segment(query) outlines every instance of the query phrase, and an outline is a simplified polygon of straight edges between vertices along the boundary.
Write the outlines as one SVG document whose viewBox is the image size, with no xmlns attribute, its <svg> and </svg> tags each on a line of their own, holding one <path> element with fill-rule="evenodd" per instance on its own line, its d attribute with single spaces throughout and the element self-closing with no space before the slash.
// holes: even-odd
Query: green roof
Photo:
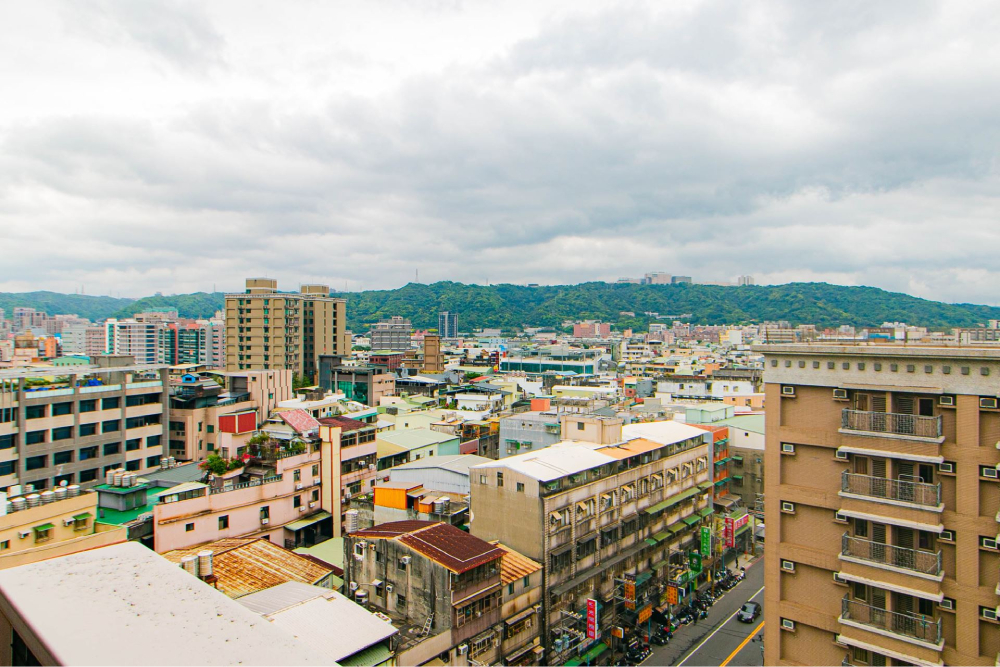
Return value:
<svg viewBox="0 0 1000 667">
<path fill-rule="evenodd" d="M 330 538 L 311 547 L 302 547 L 294 549 L 295 553 L 311 556 L 337 567 L 343 569 L 343 562 L 344 558 L 343 549 L 344 538 Z"/>
<path fill-rule="evenodd" d="M 142 506 L 126 511 L 121 511 L 109 508 L 98 508 L 98 522 L 115 525 L 123 525 L 133 521 L 143 514 L 152 512 L 153 505 L 157 503 L 157 494 L 165 490 L 161 487 L 155 487 L 151 486 L 146 489 L 146 504 Z"/>
<path fill-rule="evenodd" d="M 682 518 L 681 521 L 690 526 L 695 524 L 701 521 L 701 517 L 698 513 Z"/>
<path fill-rule="evenodd" d="M 370 667 L 379 665 L 391 659 L 393 654 L 391 650 L 386 646 L 384 642 L 380 642 L 351 655 L 337 660 L 337 664 L 343 665 L 349 667 Z"/>
<path fill-rule="evenodd" d="M 695 487 L 674 495 L 661 502 L 646 509 L 645 512 L 651 514 L 661 511 L 679 503 L 699 493 L 702 489 Z"/>
<path fill-rule="evenodd" d="M 758 434 L 765 434 L 765 415 L 743 415 L 741 416 L 736 416 L 718 421 L 712 424 L 717 425 L 730 426 Z M 737 442 L 736 446 L 739 446 Z"/>
</svg>

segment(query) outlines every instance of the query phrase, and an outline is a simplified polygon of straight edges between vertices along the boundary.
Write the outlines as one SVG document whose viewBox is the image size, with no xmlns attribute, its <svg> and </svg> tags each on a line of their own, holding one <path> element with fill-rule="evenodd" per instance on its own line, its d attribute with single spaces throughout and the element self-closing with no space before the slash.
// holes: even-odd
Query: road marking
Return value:
<svg viewBox="0 0 1000 667">
<path fill-rule="evenodd" d="M 744 647 L 750 640 L 756 636 L 758 631 L 763 627 L 766 621 L 762 621 L 743 641 L 721 664 L 720 667 L 725 667 Z"/>
<path fill-rule="evenodd" d="M 682 667 L 687 660 L 708 641 L 732 619 L 739 613 L 740 609 L 736 610 L 727 618 L 710 634 L 704 639 L 699 644 L 689 651 L 681 661 L 677 663 L 677 667 Z M 758 591 L 751 596 L 748 601 L 759 595 L 764 589 L 763 585 Z"/>
</svg>

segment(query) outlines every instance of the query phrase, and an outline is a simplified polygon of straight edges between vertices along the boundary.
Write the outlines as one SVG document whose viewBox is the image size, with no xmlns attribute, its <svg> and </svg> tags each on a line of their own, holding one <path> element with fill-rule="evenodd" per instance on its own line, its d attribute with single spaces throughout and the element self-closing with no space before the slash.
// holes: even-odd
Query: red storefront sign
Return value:
<svg viewBox="0 0 1000 667">
<path fill-rule="evenodd" d="M 594 599 L 587 599 L 587 637 L 591 639 L 597 639 L 599 636 L 598 620 L 597 601 Z"/>
<path fill-rule="evenodd" d="M 724 526 L 724 535 L 725 545 L 727 548 L 731 548 L 735 545 L 734 537 L 735 535 L 734 522 L 732 518 L 726 516 Z"/>
</svg>

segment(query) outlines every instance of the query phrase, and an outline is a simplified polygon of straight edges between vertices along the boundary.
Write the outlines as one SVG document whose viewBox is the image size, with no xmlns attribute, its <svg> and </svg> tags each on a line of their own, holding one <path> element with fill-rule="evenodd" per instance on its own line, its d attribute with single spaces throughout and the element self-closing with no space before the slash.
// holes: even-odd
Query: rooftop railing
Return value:
<svg viewBox="0 0 1000 667">
<path fill-rule="evenodd" d="M 842 429 L 871 433 L 929 438 L 935 439 L 942 437 L 942 420 L 940 416 L 925 416 L 895 413 L 862 411 L 845 408 L 842 412 Z"/>
<path fill-rule="evenodd" d="M 938 507 L 941 502 L 941 484 L 931 484 L 920 482 L 865 475 L 843 471 L 842 476 L 842 492 L 879 499 L 883 499 L 914 504 L 929 507 Z"/>
<path fill-rule="evenodd" d="M 937 576 L 942 570 L 942 555 L 940 551 L 936 552 L 907 548 L 895 545 L 885 544 L 851 536 L 845 533 L 842 538 L 842 555 L 874 563 L 910 570 L 924 574 Z"/>
<path fill-rule="evenodd" d="M 279 474 L 274 476 L 260 478 L 221 487 L 211 487 L 211 495 L 227 492 L 278 482 L 283 479 L 283 475 Z"/>
<path fill-rule="evenodd" d="M 917 614 L 896 612 L 874 606 L 858 600 L 852 600 L 845 596 L 842 601 L 842 619 L 864 625 L 905 638 L 936 644 L 940 643 L 942 635 L 941 626 L 941 619 Z"/>
</svg>

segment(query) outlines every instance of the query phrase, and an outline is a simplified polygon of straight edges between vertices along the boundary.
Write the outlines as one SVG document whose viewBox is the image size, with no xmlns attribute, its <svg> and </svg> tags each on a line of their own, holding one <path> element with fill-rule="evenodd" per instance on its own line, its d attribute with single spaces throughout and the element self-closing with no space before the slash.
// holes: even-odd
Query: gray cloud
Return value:
<svg viewBox="0 0 1000 667">
<path fill-rule="evenodd" d="M 0 289 L 75 288 L 131 294 L 236 288 L 244 275 L 267 273 L 288 284 L 324 280 L 353 289 L 397 286 L 413 278 L 481 282 L 577 282 L 665 270 L 715 281 L 750 272 L 765 281 L 815 280 L 874 285 L 944 300 L 996 303 L 994 258 L 1000 248 L 997 113 L 1000 103 L 996 12 L 988 5 L 923 2 L 815 6 L 798 3 L 609 4 L 533 13 L 532 5 L 509 7 L 513 20 L 476 3 L 399 4 L 347 14 L 322 4 L 302 3 L 303 19 L 291 22 L 277 8 L 213 3 L 211 15 L 189 3 L 103 3 L 64 10 L 72 19 L 70 51 L 88 72 L 92 62 L 121 62 L 122 85 L 94 92 L 115 96 L 112 106 L 86 99 L 62 109 L 40 103 L 0 115 L 0 227 L 4 228 Z M 487 42 L 496 32 L 508 36 L 473 53 L 471 45 L 418 40 L 444 32 L 459 41 L 471 33 Z M 61 261 L 42 266 L 30 257 L 40 243 Z M 394 31 L 378 12 L 396 12 L 408 30 Z M 53 64 L 39 63 L 32 73 L 61 81 Z"/>
</svg>

